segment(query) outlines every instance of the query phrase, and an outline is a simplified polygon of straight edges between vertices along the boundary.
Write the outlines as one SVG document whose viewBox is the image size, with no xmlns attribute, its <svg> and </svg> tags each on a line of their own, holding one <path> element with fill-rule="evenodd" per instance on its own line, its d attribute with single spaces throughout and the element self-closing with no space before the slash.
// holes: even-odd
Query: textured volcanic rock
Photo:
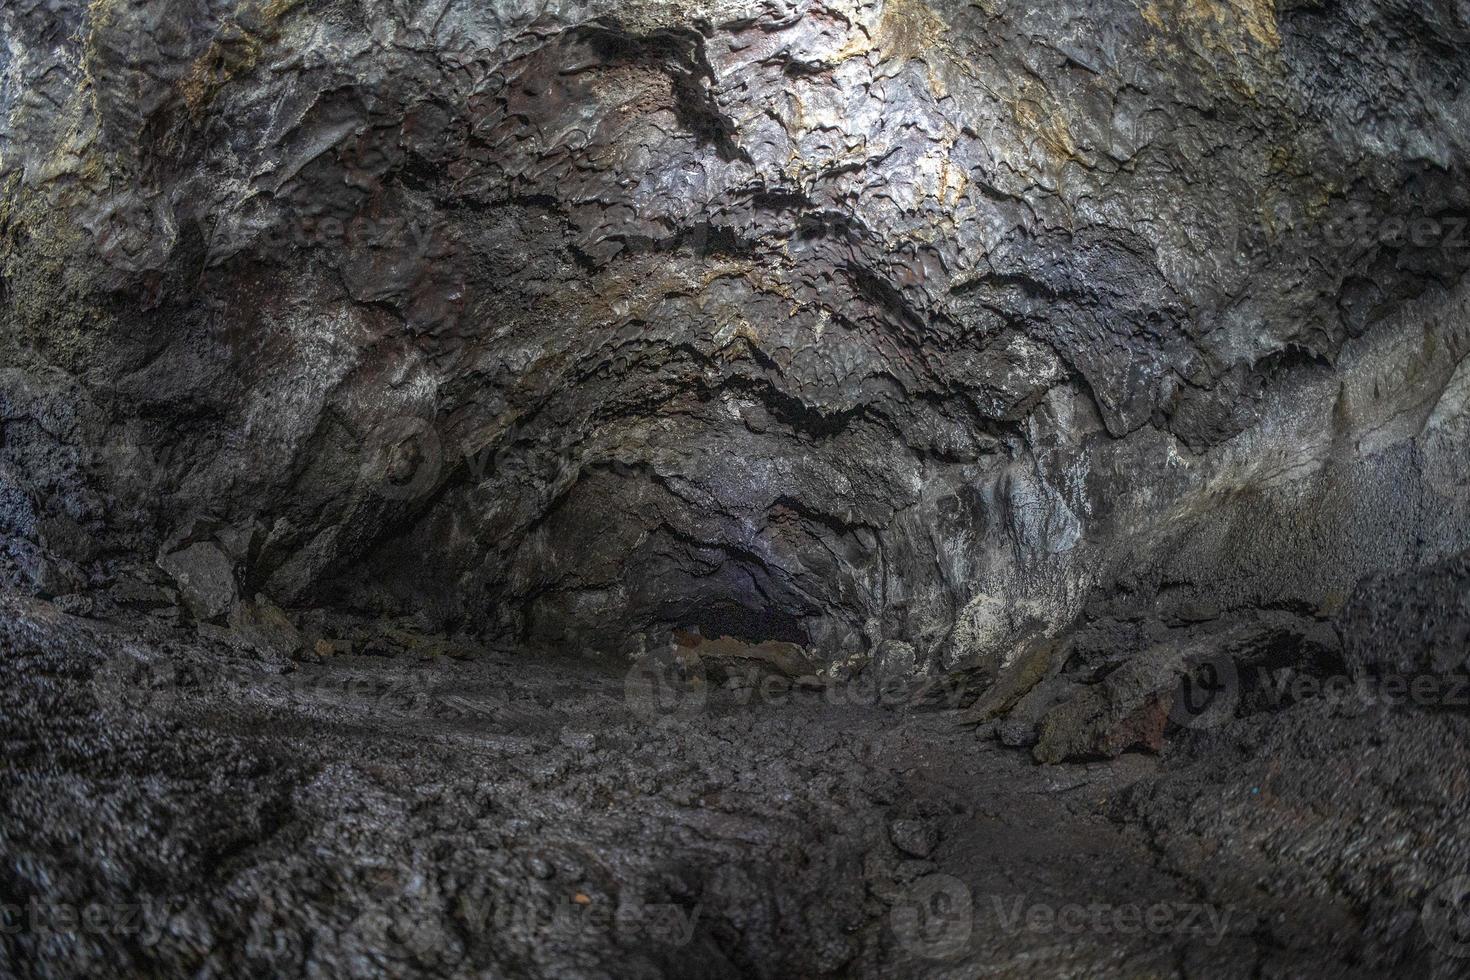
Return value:
<svg viewBox="0 0 1470 980">
<path fill-rule="evenodd" d="M 0 16 L 0 896 L 94 907 L 143 898 L 171 905 L 145 945 L 0 925 L 0 973 L 641 976 L 1001 975 L 1366 975 L 1463 967 L 1470 662 L 1470 9 L 1463 0 L 503 0 L 2 0 Z M 1224 930 L 1056 936 L 1027 915 L 1090 899 L 1231 911 Z M 914 925 L 915 908 L 976 913 L 960 950 Z M 628 913 L 568 939 L 537 917 L 567 905 Z M 653 908 L 683 930 L 681 943 L 650 943 L 638 917 Z"/>
<path fill-rule="evenodd" d="M 152 554 L 193 517 L 259 538 L 242 558 L 242 585 L 288 605 L 336 603 L 543 643 L 630 648 L 677 627 L 805 643 L 833 661 L 894 638 L 915 645 L 918 665 L 1001 658 L 1030 633 L 1056 634 L 1120 576 L 1167 602 L 1336 609 L 1361 574 L 1445 558 L 1470 542 L 1464 486 L 1467 231 L 1466 11 L 1454 3 L 1068 3 L 512 3 L 23 3 L 6 4 L 0 138 L 6 362 L 0 392 L 13 577 L 55 594 L 113 573 L 105 557 Z"/>
<path fill-rule="evenodd" d="M 1086 766 L 1039 767 L 903 697 L 890 703 L 857 685 L 757 700 L 718 690 L 693 710 L 648 713 L 605 662 L 486 653 L 471 665 L 345 658 L 288 672 L 285 661 L 243 657 L 146 621 L 103 625 L 59 614 L 47 603 L 1 599 L 0 664 L 0 972 L 7 976 L 718 977 L 1102 976 L 1295 977 L 1464 976 L 1453 933 L 1419 917 L 1452 872 L 1467 863 L 1466 713 L 1375 707 L 1348 724 L 1344 704 L 1317 699 L 1201 733 L 1161 762 L 1138 755 Z"/>
</svg>

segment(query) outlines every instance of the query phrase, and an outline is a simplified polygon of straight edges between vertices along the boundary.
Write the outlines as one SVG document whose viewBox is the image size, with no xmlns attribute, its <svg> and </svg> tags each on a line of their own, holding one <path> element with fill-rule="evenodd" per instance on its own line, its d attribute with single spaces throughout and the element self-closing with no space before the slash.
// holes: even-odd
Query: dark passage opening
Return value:
<svg viewBox="0 0 1470 980">
<path fill-rule="evenodd" d="M 789 611 L 768 607 L 756 609 L 733 603 L 719 603 L 695 610 L 691 616 L 686 616 L 683 628 L 698 631 L 707 638 L 728 636 L 750 643 L 772 640 L 808 645 L 809 637 L 800 620 Z"/>
</svg>

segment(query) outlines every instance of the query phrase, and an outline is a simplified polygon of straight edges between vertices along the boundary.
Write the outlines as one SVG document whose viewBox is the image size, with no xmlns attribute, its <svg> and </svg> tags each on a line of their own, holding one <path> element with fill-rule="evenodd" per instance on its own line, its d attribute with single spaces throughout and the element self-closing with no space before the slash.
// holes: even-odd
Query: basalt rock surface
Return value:
<svg viewBox="0 0 1470 980">
<path fill-rule="evenodd" d="M 0 599 L 0 917 L 0 974 L 19 977 L 252 976 L 644 978 L 729 977 L 1300 977 L 1463 976 L 1467 916 L 1454 874 L 1467 865 L 1467 712 L 1353 697 L 1305 699 L 1176 737 L 1162 761 L 1136 752 L 1107 762 L 1036 767 L 1025 755 L 975 738 L 946 697 L 935 711 L 918 692 L 855 683 L 807 689 L 678 688 L 673 703 L 644 698 L 607 660 L 483 652 L 471 662 L 344 656 L 301 666 L 186 635 L 146 618 L 100 623 L 59 613 L 50 602 Z"/>
<path fill-rule="evenodd" d="M 186 522 L 210 519 L 234 537 L 243 587 L 290 606 L 336 604 L 539 644 L 629 649 L 680 629 L 804 643 L 832 662 L 893 638 L 914 645 L 919 667 L 1004 659 L 1026 637 L 1061 633 L 1102 590 L 1152 596 L 1162 605 L 1335 611 L 1362 575 L 1440 560 L 1470 544 L 1463 480 L 1467 161 L 1466 10 L 1455 3 L 1104 2 L 1051 5 L 901 1 L 820 3 L 103 2 L 6 4 L 0 139 L 4 275 L 3 462 L 12 577 L 50 595 L 108 581 L 118 559 L 186 545 Z"/>
<path fill-rule="evenodd" d="M 220 949 L 246 949 L 261 970 L 586 975 L 908 975 L 914 946 L 890 943 L 897 892 L 942 870 L 978 894 L 1073 895 L 1094 877 L 1006 847 L 1031 807 L 1058 821 L 1058 854 L 1124 871 L 1104 890 L 1253 910 L 1220 957 L 1242 976 L 1455 968 L 1470 934 L 1414 925 L 1426 895 L 1470 866 L 1463 832 L 1470 592 L 1470 13 L 1464 0 L 566 0 L 5 0 L 0 5 L 0 663 L 6 675 L 0 885 L 19 895 L 159 895 L 172 857 L 192 882 L 173 944 L 129 953 L 141 967 L 229 973 Z M 496 938 L 456 911 L 485 893 L 521 908 L 567 897 L 725 910 L 685 957 L 624 956 L 640 933 L 558 944 L 537 928 Z M 935 962 L 1130 974 L 1208 971 L 1198 943 L 1101 942 L 1079 951 L 1001 923 L 986 953 Z M 612 705 L 629 656 L 694 692 L 642 742 L 637 692 Z M 599 883 L 530 853 L 536 834 L 568 834 L 597 807 L 632 808 L 596 827 Z M 271 688 L 273 676 L 342 679 L 345 662 L 369 675 L 371 711 Z M 86 973 L 107 955 L 27 937 L 0 961 Z M 409 895 L 433 933 L 421 943 L 342 916 Z M 524 694 L 466 722 L 423 694 L 456 683 Z M 389 719 L 381 695 L 420 662 L 442 672 Z M 880 706 L 831 705 L 824 691 L 870 685 Z M 415 743 L 428 739 L 445 785 L 415 774 Z M 78 827 L 112 844 L 102 857 L 71 853 Z M 1002 825 L 978 821 L 973 795 L 993 792 Z M 666 854 L 631 853 L 634 831 L 658 836 Z M 309 924 L 282 913 L 316 887 Z M 908 802 L 887 778 L 919 768 Z M 452 839 L 475 857 L 456 878 Z M 394 745 L 371 775 L 375 734 Z"/>
</svg>

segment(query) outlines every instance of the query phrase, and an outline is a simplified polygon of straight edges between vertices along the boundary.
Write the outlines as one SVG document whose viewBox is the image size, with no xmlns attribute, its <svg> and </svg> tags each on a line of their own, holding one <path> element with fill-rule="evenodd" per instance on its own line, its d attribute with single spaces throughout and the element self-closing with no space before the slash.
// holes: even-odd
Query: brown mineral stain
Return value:
<svg viewBox="0 0 1470 980">
<path fill-rule="evenodd" d="M 1044 147 L 1049 155 L 1063 162 L 1077 158 L 1076 147 L 1068 125 L 1059 108 L 1045 93 L 1029 93 L 1035 97 L 1019 97 L 1011 106 L 1016 124 L 1023 134 L 1034 136 Z"/>
<path fill-rule="evenodd" d="M 268 43 L 277 37 L 279 20 L 297 6 L 301 0 L 270 0 L 263 6 L 251 2 L 242 5 L 234 18 L 225 21 L 206 50 L 191 63 L 187 74 L 178 84 L 179 93 L 192 114 L 196 116 L 206 108 L 218 91 L 234 77 L 250 71 L 257 64 Z"/>
<path fill-rule="evenodd" d="M 964 197 L 968 190 L 970 182 L 968 173 L 961 167 L 955 166 L 946 155 L 941 162 L 941 167 L 937 197 L 940 203 L 950 208 L 956 207 Z M 953 141 L 946 148 L 946 153 L 953 149 Z"/>
<path fill-rule="evenodd" d="M 1144 20 L 1151 26 L 1161 31 L 1176 31 L 1205 32 L 1208 46 L 1217 47 L 1221 42 L 1227 47 L 1232 39 L 1248 37 L 1262 48 L 1275 51 L 1281 46 L 1276 17 L 1275 0 L 1145 0 L 1139 8 Z"/>
<path fill-rule="evenodd" d="M 949 27 L 923 0 L 887 0 L 878 21 L 871 34 L 860 26 L 856 28 L 851 39 L 836 55 L 834 60 L 840 61 L 878 51 L 882 60 L 923 60 L 941 45 Z"/>
<path fill-rule="evenodd" d="M 888 58 L 921 59 L 942 42 L 949 29 L 947 24 L 922 0 L 890 0 L 885 5 L 879 24 L 879 37 L 884 56 Z"/>
</svg>

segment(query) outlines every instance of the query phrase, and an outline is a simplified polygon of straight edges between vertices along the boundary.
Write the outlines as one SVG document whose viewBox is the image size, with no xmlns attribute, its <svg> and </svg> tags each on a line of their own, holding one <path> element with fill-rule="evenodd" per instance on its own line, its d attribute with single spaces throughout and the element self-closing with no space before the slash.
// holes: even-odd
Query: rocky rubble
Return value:
<svg viewBox="0 0 1470 980">
<path fill-rule="evenodd" d="M 0 972 L 17 976 L 690 977 L 1072 975 L 1373 977 L 1377 975 L 1462 976 L 1449 884 L 1465 860 L 1466 713 L 1314 699 L 1171 738 L 1162 760 L 1134 753 L 1106 762 L 1036 766 L 1023 754 L 975 738 L 958 711 L 930 708 L 917 693 L 889 700 L 860 685 L 753 699 L 719 688 L 651 714 L 605 660 L 484 652 L 471 661 L 345 656 L 301 666 L 214 644 L 144 617 L 105 624 L 65 615 L 44 601 L 0 599 L 0 849 Z"/>
</svg>

